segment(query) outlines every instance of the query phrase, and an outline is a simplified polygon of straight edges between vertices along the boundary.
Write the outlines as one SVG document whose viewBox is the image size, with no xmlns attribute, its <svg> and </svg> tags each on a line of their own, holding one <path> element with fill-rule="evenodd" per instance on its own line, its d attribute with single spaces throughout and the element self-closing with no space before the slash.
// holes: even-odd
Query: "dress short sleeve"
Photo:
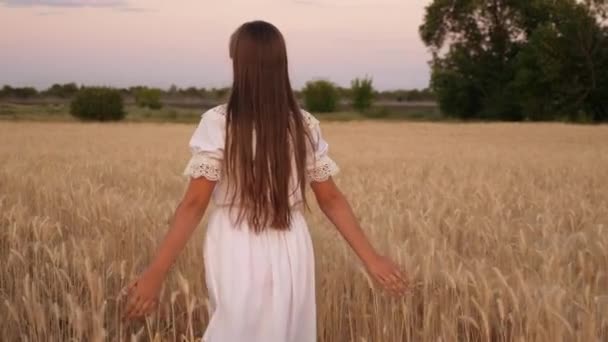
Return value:
<svg viewBox="0 0 608 342">
<path fill-rule="evenodd" d="M 183 173 L 184 176 L 188 176 L 192 178 L 204 177 L 209 180 L 214 181 L 219 181 L 222 174 L 222 170 L 224 154 L 225 134 L 225 115 L 221 112 L 219 106 L 204 113 L 189 142 L 191 157 Z"/>
<path fill-rule="evenodd" d="M 338 166 L 329 155 L 329 145 L 322 135 L 319 121 L 307 112 L 303 112 L 307 124 L 310 130 L 312 141 L 312 153 L 309 155 L 307 163 L 307 176 L 310 182 L 322 182 L 327 180 L 331 177 L 336 175 L 340 170 Z"/>
</svg>

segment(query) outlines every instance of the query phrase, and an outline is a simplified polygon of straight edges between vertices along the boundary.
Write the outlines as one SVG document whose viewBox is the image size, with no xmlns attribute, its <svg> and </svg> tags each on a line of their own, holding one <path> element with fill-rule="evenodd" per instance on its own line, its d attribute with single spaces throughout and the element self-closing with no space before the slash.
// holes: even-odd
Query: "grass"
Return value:
<svg viewBox="0 0 608 342">
<path fill-rule="evenodd" d="M 11 121 L 45 121 L 68 122 L 78 121 L 69 114 L 69 104 L 26 105 L 18 104 L 0 103 L 0 120 Z M 164 108 L 159 110 L 153 110 L 146 108 L 142 108 L 135 106 L 126 106 L 125 110 L 127 114 L 125 121 L 130 122 L 197 122 L 200 118 L 202 111 L 198 111 L 191 109 L 187 109 L 175 107 Z"/>
<path fill-rule="evenodd" d="M 608 128 L 557 124 L 439 124 L 441 123 L 366 122 L 323 123 L 323 131 L 343 172 L 336 178 L 376 246 L 405 265 L 412 282 L 411 295 L 397 301 L 374 289 L 354 255 L 316 207 L 307 216 L 316 251 L 319 341 L 604 341 L 608 339 L 608 185 Z M 166 229 L 166 223 L 184 190 L 185 181 L 180 174 L 188 158 L 187 143 L 195 125 L 0 122 L 0 329 L 4 341 L 119 341 L 135 335 L 141 340 L 193 341 L 201 336 L 207 322 L 202 249 L 205 223 L 197 230 L 166 282 L 159 313 L 131 327 L 119 322 L 120 307 L 117 296 L 120 289 L 144 267 Z"/>
<path fill-rule="evenodd" d="M 353 121 L 377 119 L 388 120 L 433 121 L 444 120 L 436 107 L 413 106 L 393 107 L 372 108 L 367 116 L 344 108 L 332 113 L 318 114 L 319 118 L 325 121 Z M 0 121 L 43 121 L 70 122 L 75 120 L 69 113 L 69 103 L 47 104 L 16 104 L 0 102 Z M 183 123 L 197 123 L 205 109 L 197 109 L 182 107 L 166 107 L 156 110 L 129 105 L 124 109 L 127 113 L 125 121 L 130 122 L 160 122 Z"/>
</svg>

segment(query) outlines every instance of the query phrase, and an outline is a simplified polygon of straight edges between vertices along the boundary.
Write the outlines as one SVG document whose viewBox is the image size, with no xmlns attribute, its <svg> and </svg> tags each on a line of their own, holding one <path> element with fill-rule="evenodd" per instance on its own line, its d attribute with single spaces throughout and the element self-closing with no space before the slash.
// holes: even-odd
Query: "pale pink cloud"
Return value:
<svg viewBox="0 0 608 342">
<path fill-rule="evenodd" d="M 40 6 L 55 7 L 118 7 L 127 5 L 127 1 L 121 0 L 0 0 L 0 3 L 4 3 L 5 5 L 17 7 L 23 6 L 24 7 Z"/>
</svg>

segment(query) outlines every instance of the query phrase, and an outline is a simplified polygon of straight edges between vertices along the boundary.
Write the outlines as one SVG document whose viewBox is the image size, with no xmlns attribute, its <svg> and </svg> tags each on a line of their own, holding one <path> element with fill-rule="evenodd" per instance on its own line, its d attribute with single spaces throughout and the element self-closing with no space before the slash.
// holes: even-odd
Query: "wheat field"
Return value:
<svg viewBox="0 0 608 342">
<path fill-rule="evenodd" d="M 316 254 L 319 342 L 426 341 L 608 341 L 608 127 L 555 124 L 460 124 L 352 122 L 322 124 L 331 152 L 343 171 L 335 178 L 351 202 L 373 244 L 407 268 L 412 285 L 409 295 L 397 300 L 374 288 L 355 256 L 313 203 L 308 218 Z M 159 312 L 146 320 L 127 325 L 121 323 L 119 290 L 145 266 L 167 228 L 167 222 L 182 195 L 186 181 L 180 174 L 190 155 L 186 145 L 195 125 L 180 124 L 0 123 L 0 331 L 1 341 L 193 341 L 202 336 L 207 320 L 202 247 L 205 226 L 203 222 L 180 257 L 164 287 Z"/>
</svg>

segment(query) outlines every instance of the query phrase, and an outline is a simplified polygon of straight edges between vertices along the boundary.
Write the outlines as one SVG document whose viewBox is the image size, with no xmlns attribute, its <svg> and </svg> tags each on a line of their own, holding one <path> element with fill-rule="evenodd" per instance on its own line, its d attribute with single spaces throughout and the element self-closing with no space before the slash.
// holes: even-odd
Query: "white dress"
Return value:
<svg viewBox="0 0 608 342">
<path fill-rule="evenodd" d="M 248 226 L 246 221 L 236 227 L 234 213 L 229 210 L 226 184 L 222 176 L 222 160 L 224 155 L 226 104 L 205 112 L 190 141 L 192 156 L 183 174 L 192 177 L 204 177 L 218 182 L 212 196 L 214 210 L 210 213 L 203 249 L 206 280 L 209 295 L 209 306 L 210 320 L 202 340 L 208 342 L 316 342 L 316 309 L 313 247 L 307 225 L 297 205 L 301 200 L 299 191 L 294 191 L 290 201 L 293 207 L 291 228 L 285 232 L 269 229 L 260 234 L 255 234 Z M 302 111 L 314 142 L 308 157 L 307 174 L 309 181 L 324 181 L 338 172 L 338 168 L 328 155 L 328 145 L 322 137 L 318 121 L 310 113 Z M 292 186 L 296 183 L 292 174 Z"/>
</svg>

